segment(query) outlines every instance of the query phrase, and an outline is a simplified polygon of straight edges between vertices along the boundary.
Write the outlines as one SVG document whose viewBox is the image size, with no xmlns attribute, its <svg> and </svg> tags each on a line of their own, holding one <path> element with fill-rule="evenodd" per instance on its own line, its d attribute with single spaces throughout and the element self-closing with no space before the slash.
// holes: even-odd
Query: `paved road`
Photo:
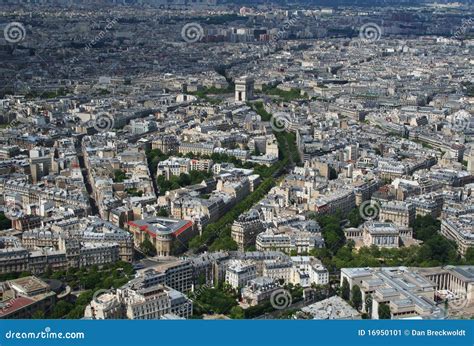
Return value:
<svg viewBox="0 0 474 346">
<path fill-rule="evenodd" d="M 82 174 L 84 179 L 84 183 L 88 194 L 89 196 L 89 203 L 90 201 L 92 215 L 98 215 L 99 211 L 95 200 L 92 198 L 93 192 L 92 188 L 90 184 L 88 171 L 87 170 L 85 166 L 85 163 L 82 151 L 82 139 L 85 135 L 81 135 L 77 137 L 75 144 L 76 155 L 77 155 Z"/>
</svg>

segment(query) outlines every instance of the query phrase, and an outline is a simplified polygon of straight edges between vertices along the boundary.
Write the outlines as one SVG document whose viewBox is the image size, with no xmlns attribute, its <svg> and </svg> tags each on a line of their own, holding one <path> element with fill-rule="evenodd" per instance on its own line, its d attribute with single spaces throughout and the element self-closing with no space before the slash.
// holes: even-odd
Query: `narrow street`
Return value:
<svg viewBox="0 0 474 346">
<path fill-rule="evenodd" d="M 79 163 L 84 180 L 84 182 L 87 192 L 89 196 L 89 203 L 90 201 L 92 215 L 99 215 L 99 210 L 97 206 L 96 201 L 92 198 L 93 192 L 91 184 L 90 186 L 89 176 L 88 172 L 85 166 L 84 156 L 83 155 L 81 147 L 82 137 L 80 137 L 76 143 L 76 151 Z"/>
</svg>

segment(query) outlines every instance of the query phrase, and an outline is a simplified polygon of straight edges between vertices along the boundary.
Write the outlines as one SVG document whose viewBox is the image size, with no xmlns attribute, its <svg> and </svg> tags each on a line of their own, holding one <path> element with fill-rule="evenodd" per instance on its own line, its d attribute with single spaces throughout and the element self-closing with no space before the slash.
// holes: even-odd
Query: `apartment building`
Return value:
<svg viewBox="0 0 474 346">
<path fill-rule="evenodd" d="M 154 139 L 152 142 L 152 149 L 158 149 L 165 154 L 173 153 L 178 151 L 179 143 L 177 137 L 173 135 L 163 135 Z"/>
<path fill-rule="evenodd" d="M 94 265 L 100 266 L 115 262 L 121 259 L 120 252 L 120 245 L 115 242 L 92 242 L 82 241 L 78 239 L 58 237 L 42 236 L 38 241 L 31 235 L 35 232 L 30 232 L 23 246 L 19 238 L 13 237 L 0 237 L 0 273 L 11 273 L 27 271 L 37 274 L 43 273 L 49 268 L 53 270 L 66 270 L 69 268 L 75 268 L 88 267 Z M 35 244 L 47 246 L 42 247 L 32 245 Z M 50 241 L 53 246 L 48 246 Z M 44 235 L 46 232 L 38 233 Z"/>
<path fill-rule="evenodd" d="M 193 170 L 201 171 L 210 172 L 212 165 L 212 160 L 200 160 L 185 158 L 175 157 L 171 157 L 164 161 L 159 162 L 157 166 L 157 176 L 164 176 L 168 180 L 173 176 L 180 176 L 180 174 L 189 174 Z"/>
<path fill-rule="evenodd" d="M 228 266 L 225 275 L 225 281 L 232 287 L 236 289 L 246 286 L 249 281 L 256 278 L 257 274 L 256 269 L 256 265 L 252 261 L 246 260 L 232 260 Z"/>
<path fill-rule="evenodd" d="M 191 262 L 187 260 L 177 260 L 157 265 L 157 266 L 142 270 L 137 273 L 136 278 L 131 281 L 135 286 L 146 287 L 150 285 L 155 285 L 160 284 L 168 286 L 178 291 L 186 293 L 192 289 L 194 281 L 194 270 Z"/>
<path fill-rule="evenodd" d="M 327 269 L 322 265 L 321 261 L 311 256 L 295 256 L 290 258 L 293 264 L 292 276 L 290 282 L 295 285 L 299 285 L 303 287 L 308 287 L 313 284 L 320 285 L 325 285 L 329 283 L 329 273 Z"/>
<path fill-rule="evenodd" d="M 245 287 L 241 289 L 242 300 L 250 306 L 254 306 L 259 304 L 265 301 L 269 300 L 273 292 L 277 291 L 280 287 L 274 279 L 266 277 L 257 277 L 249 281 Z"/>
<path fill-rule="evenodd" d="M 287 260 L 282 258 L 278 259 L 272 260 L 265 260 L 263 263 L 263 267 L 262 274 L 263 276 L 277 280 L 283 280 L 287 283 L 291 282 L 293 277 L 293 263 L 291 260 Z"/>
<path fill-rule="evenodd" d="M 232 238 L 238 245 L 239 251 L 244 251 L 245 248 L 251 246 L 255 244 L 257 235 L 264 231 L 264 225 L 261 219 L 259 212 L 255 210 L 251 210 L 248 212 L 240 215 L 237 220 L 234 221 L 231 228 L 231 234 Z"/>
<path fill-rule="evenodd" d="M 387 222 L 391 222 L 397 225 L 404 227 L 412 227 L 416 217 L 416 209 L 414 204 L 405 202 L 397 201 L 383 202 L 380 209 L 379 220 Z"/>
<path fill-rule="evenodd" d="M 466 215 L 462 215 L 458 217 L 453 217 L 443 218 L 441 222 L 441 226 L 440 233 L 447 238 L 452 240 L 456 242 L 458 248 L 458 252 L 463 256 L 465 256 L 468 249 L 474 247 L 474 215 L 470 214 Z"/>
<path fill-rule="evenodd" d="M 324 248 L 324 240 L 320 233 L 316 233 L 291 229 L 283 227 L 280 228 L 272 228 L 258 234 L 256 238 L 256 249 L 259 251 L 264 251 L 275 250 L 284 252 L 288 254 L 294 253 L 299 254 L 303 254 L 317 248 Z"/>
<path fill-rule="evenodd" d="M 95 319 L 117 319 L 122 318 L 135 320 L 161 319 L 165 314 L 172 314 L 182 318 L 189 318 L 192 314 L 192 310 L 193 302 L 182 293 L 167 286 L 159 284 L 155 285 L 148 285 L 144 287 L 137 287 L 127 284 L 118 288 L 116 294 L 106 293 L 99 296 L 86 307 L 84 314 L 84 318 Z"/>
<path fill-rule="evenodd" d="M 179 153 L 185 155 L 189 153 L 195 154 L 206 155 L 210 156 L 213 154 L 215 145 L 211 143 L 199 143 L 185 142 L 181 142 L 178 149 Z"/>
<path fill-rule="evenodd" d="M 415 209 L 416 216 L 424 216 L 429 215 L 434 218 L 438 218 L 441 214 L 442 209 L 443 205 L 443 198 L 441 194 L 435 193 L 432 193 L 424 195 L 416 196 L 412 196 L 406 199 L 407 202 L 414 205 Z"/>
</svg>

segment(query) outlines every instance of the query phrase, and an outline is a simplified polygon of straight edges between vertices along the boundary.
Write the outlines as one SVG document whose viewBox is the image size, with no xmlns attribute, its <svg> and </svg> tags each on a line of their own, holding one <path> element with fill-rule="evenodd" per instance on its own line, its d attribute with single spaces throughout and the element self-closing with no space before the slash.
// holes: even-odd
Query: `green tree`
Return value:
<svg viewBox="0 0 474 346">
<path fill-rule="evenodd" d="M 344 278 L 343 281 L 341 288 L 341 297 L 346 300 L 348 301 L 350 298 L 350 287 L 347 278 Z"/>
<path fill-rule="evenodd" d="M 54 307 L 52 311 L 51 317 L 54 319 L 59 319 L 64 317 L 65 316 L 73 309 L 74 305 L 70 303 L 63 300 L 60 300 Z"/>
<path fill-rule="evenodd" d="M 82 287 L 89 290 L 90 289 L 95 289 L 98 283 L 101 282 L 102 276 L 102 274 L 96 270 L 91 270 L 85 275 L 80 278 L 80 283 Z"/>
<path fill-rule="evenodd" d="M 473 265 L 474 265 L 474 247 L 469 247 L 466 252 L 465 257 L 466 264 Z"/>
<path fill-rule="evenodd" d="M 354 285 L 352 289 L 352 296 L 351 301 L 353 306 L 358 310 L 360 310 L 362 306 L 362 296 L 360 288 L 358 285 Z"/>
<path fill-rule="evenodd" d="M 36 310 L 36 311 L 32 313 L 31 318 L 34 319 L 44 319 L 45 317 L 45 312 L 42 310 Z"/>
<path fill-rule="evenodd" d="M 329 180 L 332 180 L 337 179 L 338 175 L 338 174 L 335 168 L 334 168 L 330 166 L 329 167 Z"/>
<path fill-rule="evenodd" d="M 352 209 L 348 216 L 348 220 L 350 221 L 350 227 L 358 227 L 363 221 L 362 216 L 361 218 L 360 212 L 358 208 L 353 208 L 355 209 Z"/>
<path fill-rule="evenodd" d="M 93 290 L 89 290 L 82 292 L 77 298 L 75 304 L 76 306 L 80 305 L 84 306 L 88 304 L 92 299 L 95 291 Z"/>
<path fill-rule="evenodd" d="M 31 276 L 31 273 L 26 271 L 22 272 L 21 272 L 20 276 L 21 278 Z"/>
<path fill-rule="evenodd" d="M 391 319 L 391 313 L 389 305 L 382 303 L 380 305 L 379 303 L 378 311 L 379 319 Z"/>
<path fill-rule="evenodd" d="M 45 278 L 51 278 L 52 274 L 53 276 L 53 271 L 51 265 L 48 265 L 46 268 L 46 269 L 43 275 L 41 275 Z"/>
<path fill-rule="evenodd" d="M 143 191 L 140 191 L 134 188 L 130 188 L 125 190 L 129 196 L 134 197 L 142 197 L 143 193 Z"/>
<path fill-rule="evenodd" d="M 126 173 L 123 171 L 119 169 L 115 169 L 117 170 L 114 170 L 114 179 L 113 177 L 114 182 L 118 183 L 123 182 L 126 178 Z"/>
<path fill-rule="evenodd" d="M 230 311 L 230 317 L 233 319 L 244 319 L 244 310 L 239 306 L 234 306 Z"/>
<path fill-rule="evenodd" d="M 10 229 L 12 225 L 11 221 L 7 218 L 3 212 L 0 212 L 0 230 Z"/>
<path fill-rule="evenodd" d="M 140 250 L 147 256 L 154 256 L 157 254 L 156 249 L 150 240 L 148 235 L 147 235 L 145 240 L 140 244 Z"/>
<path fill-rule="evenodd" d="M 234 306 L 237 306 L 237 301 L 234 293 L 224 288 L 215 289 L 217 288 L 204 288 L 199 291 L 199 294 L 194 297 L 192 297 L 195 303 L 194 306 L 194 314 L 198 316 L 205 314 L 210 314 L 214 313 L 219 314 L 229 314 Z M 234 310 L 234 313 L 238 312 Z"/>
<path fill-rule="evenodd" d="M 365 303 L 365 310 L 367 311 L 367 315 L 368 315 L 370 319 L 372 315 L 372 308 L 373 300 L 371 295 L 370 294 L 366 296 Z"/>
<path fill-rule="evenodd" d="M 80 319 L 84 317 L 84 313 L 85 305 L 79 305 L 75 304 L 77 305 L 70 311 L 66 317 L 69 319 Z"/>
<path fill-rule="evenodd" d="M 158 212 L 157 215 L 160 217 L 168 217 L 169 215 L 169 213 L 167 209 L 163 207 L 161 207 Z"/>
<path fill-rule="evenodd" d="M 190 176 L 184 173 L 181 173 L 179 177 L 179 185 L 185 187 L 183 186 L 187 186 L 191 184 L 191 180 Z"/>
</svg>

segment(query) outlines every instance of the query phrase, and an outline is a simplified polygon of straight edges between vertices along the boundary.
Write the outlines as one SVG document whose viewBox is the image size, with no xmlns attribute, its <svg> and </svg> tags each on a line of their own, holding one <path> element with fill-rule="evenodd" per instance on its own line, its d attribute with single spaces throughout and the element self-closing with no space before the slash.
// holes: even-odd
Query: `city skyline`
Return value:
<svg viewBox="0 0 474 346">
<path fill-rule="evenodd" d="M 0 318 L 47 319 L 203 319 L 362 320 L 369 319 L 472 319 L 474 315 L 474 9 L 471 2 L 343 1 L 246 2 L 222 1 L 128 1 L 41 2 L 3 1 L 0 8 Z"/>
</svg>

